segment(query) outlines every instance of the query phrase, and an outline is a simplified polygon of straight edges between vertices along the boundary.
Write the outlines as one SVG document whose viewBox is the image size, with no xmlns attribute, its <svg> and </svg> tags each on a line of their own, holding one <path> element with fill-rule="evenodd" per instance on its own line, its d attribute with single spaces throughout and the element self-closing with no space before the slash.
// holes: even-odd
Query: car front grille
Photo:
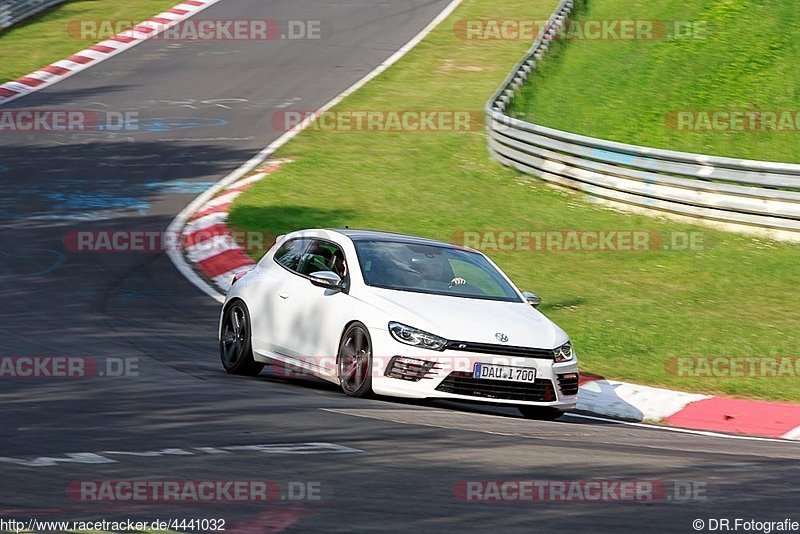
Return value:
<svg viewBox="0 0 800 534">
<path fill-rule="evenodd" d="M 449 350 L 487 354 L 509 356 L 554 360 L 555 351 L 551 349 L 544 349 L 483 343 L 479 343 L 462 341 L 448 341 L 443 350 Z"/>
<path fill-rule="evenodd" d="M 500 380 L 476 379 L 472 373 L 455 371 L 450 373 L 446 379 L 435 389 L 438 391 L 461 395 L 502 400 L 512 400 L 534 402 L 550 402 L 556 400 L 552 381 L 545 379 L 537 379 L 532 383 L 515 382 Z"/>
<path fill-rule="evenodd" d="M 561 374 L 557 375 L 559 385 L 562 395 L 577 395 L 579 390 L 579 377 L 578 373 L 569 373 L 567 374 Z"/>
</svg>

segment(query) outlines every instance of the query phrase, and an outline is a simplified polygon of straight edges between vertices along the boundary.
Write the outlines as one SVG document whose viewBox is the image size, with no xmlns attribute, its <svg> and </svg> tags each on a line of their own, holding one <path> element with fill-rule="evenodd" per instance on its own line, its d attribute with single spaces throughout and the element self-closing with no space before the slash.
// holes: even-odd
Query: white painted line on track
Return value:
<svg viewBox="0 0 800 534">
<path fill-rule="evenodd" d="M 611 419 L 601 417 L 570 413 L 564 417 L 578 418 L 623 425 L 657 430 L 671 432 L 699 435 L 709 437 L 739 440 L 772 442 L 788 444 L 793 442 L 786 439 L 761 437 L 721 433 L 710 431 L 697 430 L 634 422 Z"/>
<path fill-rule="evenodd" d="M 44 456 L 29 458 L 0 457 L 0 463 L 11 464 L 26 467 L 52 467 L 61 464 L 101 464 L 118 463 L 122 460 L 109 456 L 122 457 L 155 458 L 163 457 L 245 452 L 257 452 L 269 454 L 289 454 L 298 455 L 323 454 L 361 453 L 363 450 L 332 443 L 322 442 L 310 442 L 306 443 L 289 443 L 221 446 L 213 447 L 170 448 L 150 451 L 108 451 L 69 453 L 53 456 Z"/>
<path fill-rule="evenodd" d="M 785 439 L 757 437 L 751 436 L 727 434 L 708 431 L 686 429 L 643 423 L 630 422 L 572 413 L 568 413 L 563 417 L 584 419 L 657 431 L 662 431 L 696 435 L 708 437 L 749 441 L 770 442 L 785 444 L 795 443 Z M 519 433 L 494 431 L 477 428 L 464 428 L 438 425 L 433 423 L 401 420 L 391 418 L 392 409 L 384 410 L 386 416 L 377 417 L 371 414 L 355 413 L 347 409 L 318 408 L 322 411 L 338 414 L 390 422 L 398 424 L 425 426 L 435 428 L 451 430 L 457 430 L 495 435 L 526 438 L 531 437 Z M 485 417 L 497 420 L 497 415 L 481 413 L 463 412 L 472 418 L 477 417 Z M 423 412 L 430 410 L 439 410 L 434 407 L 427 407 Z M 560 424 L 557 422 L 538 421 L 542 423 Z"/>
<path fill-rule="evenodd" d="M 787 433 L 782 436 L 783 439 L 796 440 L 800 441 L 800 426 L 799 426 Z"/>
</svg>

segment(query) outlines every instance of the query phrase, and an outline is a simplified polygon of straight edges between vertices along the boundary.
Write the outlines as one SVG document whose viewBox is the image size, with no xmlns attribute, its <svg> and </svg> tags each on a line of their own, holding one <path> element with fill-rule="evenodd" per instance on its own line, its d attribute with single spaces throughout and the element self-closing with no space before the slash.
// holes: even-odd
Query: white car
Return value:
<svg viewBox="0 0 800 534">
<path fill-rule="evenodd" d="M 358 397 L 372 394 L 411 398 L 437 398 L 517 406 L 524 417 L 554 419 L 576 406 L 578 387 L 577 357 L 566 333 L 536 309 L 540 299 L 531 293 L 521 293 L 498 267 L 483 254 L 473 249 L 417 237 L 376 231 L 343 229 L 302 230 L 282 236 L 253 269 L 236 274 L 222 309 L 219 331 L 221 362 L 228 373 L 256 376 L 265 364 L 276 364 L 276 368 L 299 370 L 340 385 L 345 394 Z"/>
</svg>

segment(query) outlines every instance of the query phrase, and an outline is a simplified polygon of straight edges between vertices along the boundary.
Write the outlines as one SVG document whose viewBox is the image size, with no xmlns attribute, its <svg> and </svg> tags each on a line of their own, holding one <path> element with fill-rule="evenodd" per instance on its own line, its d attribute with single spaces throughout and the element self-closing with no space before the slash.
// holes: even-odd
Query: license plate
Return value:
<svg viewBox="0 0 800 534">
<path fill-rule="evenodd" d="M 508 366 L 476 363 L 474 367 L 474 378 L 479 379 L 501 380 L 517 382 L 534 382 L 536 378 L 536 368 L 529 368 Z"/>
</svg>

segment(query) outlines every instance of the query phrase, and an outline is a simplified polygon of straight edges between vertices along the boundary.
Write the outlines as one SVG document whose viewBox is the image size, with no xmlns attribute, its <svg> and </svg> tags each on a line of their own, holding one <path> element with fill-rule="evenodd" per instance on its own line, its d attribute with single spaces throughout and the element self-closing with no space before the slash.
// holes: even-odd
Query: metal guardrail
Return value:
<svg viewBox="0 0 800 534">
<path fill-rule="evenodd" d="M 487 105 L 485 112 L 491 154 L 502 163 L 556 184 L 581 191 L 617 203 L 732 225 L 739 230 L 752 230 L 779 239 L 800 240 L 800 165 L 728 158 L 642 147 L 574 134 L 516 119 L 505 113 L 548 49 L 573 8 L 573 0 L 562 0 L 526 55 L 517 65 Z"/>
<path fill-rule="evenodd" d="M 0 0 L 0 30 L 7 28 L 43 10 L 62 3 L 68 0 Z"/>
</svg>

